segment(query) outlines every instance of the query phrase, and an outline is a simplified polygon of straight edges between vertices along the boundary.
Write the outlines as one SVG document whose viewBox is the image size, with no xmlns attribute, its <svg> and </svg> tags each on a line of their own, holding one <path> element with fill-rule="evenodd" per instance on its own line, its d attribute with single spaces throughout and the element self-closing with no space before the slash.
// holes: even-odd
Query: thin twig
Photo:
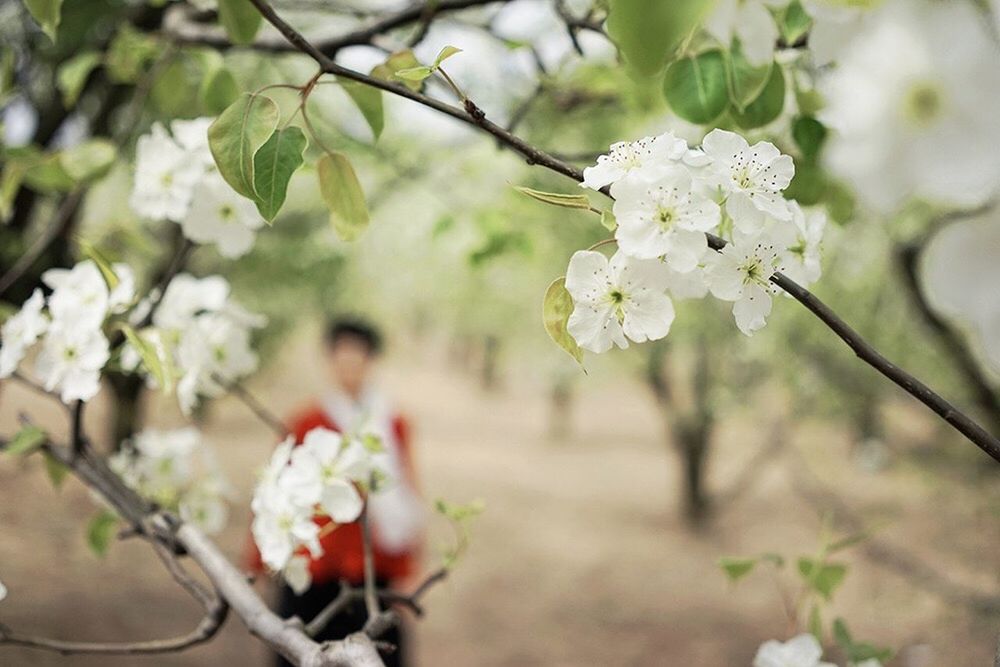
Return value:
<svg viewBox="0 0 1000 667">
<path fill-rule="evenodd" d="M 62 235 L 75 216 L 83 197 L 83 189 L 77 189 L 65 197 L 57 209 L 53 218 L 45 230 L 17 260 L 14 264 L 0 279 L 0 294 L 4 293 L 31 269 L 35 263 L 56 239 Z"/>
<path fill-rule="evenodd" d="M 213 376 L 213 379 L 226 387 L 228 392 L 237 398 L 253 412 L 255 416 L 259 419 L 275 433 L 279 439 L 287 436 L 289 432 L 284 422 L 271 411 L 249 391 L 239 383 L 235 383 L 230 385 L 226 385 L 219 376 Z"/>
<path fill-rule="evenodd" d="M 366 631 L 378 617 L 380 610 L 376 588 L 374 558 L 367 499 L 359 519 L 361 525 L 364 569 L 364 598 L 367 614 Z"/>
</svg>

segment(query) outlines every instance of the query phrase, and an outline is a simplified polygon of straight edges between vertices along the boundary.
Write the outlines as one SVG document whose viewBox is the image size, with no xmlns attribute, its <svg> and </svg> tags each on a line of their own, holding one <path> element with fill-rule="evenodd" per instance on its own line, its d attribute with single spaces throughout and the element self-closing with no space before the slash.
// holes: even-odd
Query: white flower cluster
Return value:
<svg viewBox="0 0 1000 667">
<path fill-rule="evenodd" d="M 18 312 L 7 320 L 0 331 L 0 378 L 10 377 L 18 368 L 29 350 L 40 340 L 41 346 L 33 367 L 47 391 L 59 391 L 62 401 L 89 400 L 99 391 L 101 371 L 110 358 L 109 342 L 102 327 L 109 315 L 123 313 L 131 306 L 134 298 L 134 278 L 130 267 L 116 263 L 112 268 L 118 279 L 115 289 L 111 289 L 94 261 L 86 260 L 69 269 L 50 269 L 43 274 L 42 281 L 52 291 L 46 300 L 41 289 L 36 289 Z"/>
<path fill-rule="evenodd" d="M 266 325 L 266 318 L 248 311 L 231 299 L 229 283 L 219 275 L 200 279 L 182 272 L 170 282 L 152 318 L 152 326 L 137 333 L 156 350 L 169 379 L 178 378 L 176 390 L 181 411 L 188 416 L 201 398 L 222 396 L 228 386 L 256 370 L 260 361 L 250 345 L 251 330 Z M 139 366 L 140 356 L 129 344 L 123 353 L 122 365 L 133 370 Z M 147 299 L 136 311 L 132 319 L 141 319 L 144 309 L 150 306 Z M 151 374 L 148 379 L 155 384 Z"/>
<path fill-rule="evenodd" d="M 794 176 L 793 160 L 766 141 L 751 146 L 743 137 L 728 131 L 713 130 L 696 150 L 670 133 L 629 143 L 619 143 L 584 172 L 584 186 L 597 190 L 610 186 L 617 226 L 614 232 L 619 251 L 609 260 L 596 251 L 577 251 L 570 261 L 565 283 L 575 305 L 567 329 L 581 347 L 594 352 L 667 336 L 675 314 L 671 298 L 698 298 L 710 293 L 732 303 L 737 327 L 748 336 L 764 326 L 776 288 L 769 280 L 777 270 L 806 285 L 820 276 L 819 247 L 826 219 L 822 212 L 807 212 L 781 194 Z M 720 236 L 729 243 L 720 253 L 709 250 L 706 232 Z"/>
<path fill-rule="evenodd" d="M 276 449 L 255 490 L 252 506 L 254 516 L 252 531 L 263 562 L 273 571 L 284 573 L 286 579 L 294 589 L 308 588 L 305 552 L 314 557 L 321 557 L 320 528 L 315 519 L 326 516 L 335 524 L 351 523 L 359 517 L 365 503 L 358 488 L 365 488 L 377 472 L 370 452 L 360 437 L 346 437 L 325 428 L 316 428 L 306 434 L 302 444 L 296 447 L 293 438 L 288 438 Z"/>
<path fill-rule="evenodd" d="M 224 529 L 228 516 L 227 498 L 231 495 L 230 487 L 222 476 L 212 451 L 202 439 L 200 432 L 192 426 L 168 431 L 147 429 L 137 435 L 108 460 L 110 466 L 130 488 L 162 507 L 178 511 L 182 519 L 196 525 L 208 533 L 216 533 Z"/>
<path fill-rule="evenodd" d="M 769 640 L 760 646 L 754 658 L 753 667 L 837 667 L 833 663 L 823 662 L 822 657 L 823 650 L 820 644 L 812 634 L 803 633 L 783 643 L 775 640 Z M 850 663 L 851 667 L 883 667 L 878 659 L 871 658 L 858 663 Z"/>
<path fill-rule="evenodd" d="M 139 138 L 136 149 L 135 181 L 130 203 L 135 213 L 153 220 L 169 220 L 179 223 L 186 238 L 201 244 L 214 243 L 222 256 L 229 258 L 239 257 L 250 251 L 255 239 L 255 233 L 264 223 L 252 201 L 241 196 L 228 186 L 216 169 L 208 144 L 207 131 L 214 118 L 201 118 L 192 120 L 175 120 L 170 123 L 171 134 L 159 123 L 153 125 L 150 133 Z"/>
</svg>

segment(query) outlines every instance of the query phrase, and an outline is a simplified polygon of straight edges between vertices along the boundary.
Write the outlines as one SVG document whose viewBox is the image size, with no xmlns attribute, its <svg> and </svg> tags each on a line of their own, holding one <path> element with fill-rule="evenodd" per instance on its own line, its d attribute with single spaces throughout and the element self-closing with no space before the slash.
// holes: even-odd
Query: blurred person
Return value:
<svg viewBox="0 0 1000 667">
<path fill-rule="evenodd" d="M 368 511 L 371 524 L 376 580 L 379 588 L 402 588 L 418 566 L 424 521 L 423 506 L 419 497 L 407 421 L 394 410 L 386 397 L 375 386 L 372 379 L 382 347 L 382 337 L 373 326 L 359 319 L 337 317 L 328 324 L 324 338 L 324 359 L 329 385 L 323 394 L 294 416 L 287 424 L 289 432 L 299 444 L 310 430 L 321 427 L 340 432 L 356 430 L 361 427 L 380 436 L 384 450 L 375 456 L 375 463 L 387 476 L 381 489 L 368 497 Z M 358 521 L 321 534 L 323 555 L 310 561 L 311 587 L 299 596 L 284 582 L 280 585 L 278 610 L 283 617 L 297 616 L 307 623 L 336 597 L 343 581 L 361 587 L 364 579 L 362 532 Z M 319 641 L 336 640 L 361 630 L 367 617 L 363 601 L 358 599 L 314 638 Z M 398 650 L 382 657 L 389 667 L 408 664 L 406 629 L 398 626 L 379 638 L 395 645 Z M 251 538 L 249 564 L 256 573 L 264 570 L 259 554 Z M 320 527 L 330 523 L 329 519 L 316 519 Z M 282 666 L 290 664 L 279 656 L 276 664 Z"/>
</svg>

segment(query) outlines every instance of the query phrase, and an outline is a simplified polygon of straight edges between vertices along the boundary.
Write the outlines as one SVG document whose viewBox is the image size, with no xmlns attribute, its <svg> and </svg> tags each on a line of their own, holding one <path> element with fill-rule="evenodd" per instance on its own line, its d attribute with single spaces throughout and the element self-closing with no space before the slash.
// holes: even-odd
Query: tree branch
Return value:
<svg viewBox="0 0 1000 667">
<path fill-rule="evenodd" d="M 324 72 L 362 83 L 411 100 L 480 129 L 493 136 L 503 145 L 522 155 L 529 164 L 537 164 L 579 182 L 583 180 L 582 171 L 529 144 L 519 137 L 487 119 L 484 112 L 470 100 L 465 99 L 464 110 L 410 89 L 402 85 L 374 78 L 338 65 L 281 18 L 265 0 L 249 0 L 267 21 L 273 25 L 295 48 L 313 58 Z M 781 273 L 776 273 L 770 280 L 801 303 L 853 350 L 857 356 L 923 403 L 995 460 L 1000 462 L 1000 441 L 977 423 L 912 375 L 889 361 L 813 294 Z M 707 233 L 710 247 L 720 251 L 726 244 L 725 240 Z M 607 187 L 601 191 L 609 195 Z"/>
</svg>

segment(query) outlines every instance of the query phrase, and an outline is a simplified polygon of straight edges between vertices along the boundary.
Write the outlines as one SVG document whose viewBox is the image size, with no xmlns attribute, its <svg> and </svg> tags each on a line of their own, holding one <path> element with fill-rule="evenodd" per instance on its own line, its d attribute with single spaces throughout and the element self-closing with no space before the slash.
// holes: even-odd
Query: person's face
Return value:
<svg viewBox="0 0 1000 667">
<path fill-rule="evenodd" d="M 349 394 L 355 396 L 359 394 L 370 374 L 374 363 L 374 356 L 365 341 L 355 336 L 347 335 L 340 337 L 336 342 L 327 347 L 328 366 L 332 382 Z"/>
</svg>

